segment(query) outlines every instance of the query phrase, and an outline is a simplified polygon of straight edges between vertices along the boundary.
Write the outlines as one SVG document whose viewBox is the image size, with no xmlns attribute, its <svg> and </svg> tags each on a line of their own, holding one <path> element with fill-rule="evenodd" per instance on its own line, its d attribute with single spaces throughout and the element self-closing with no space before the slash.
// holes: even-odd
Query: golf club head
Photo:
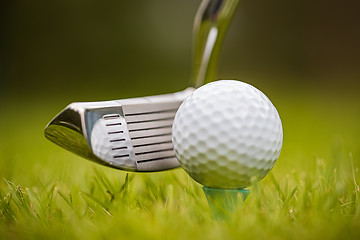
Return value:
<svg viewBox="0 0 360 240">
<path fill-rule="evenodd" d="M 171 139 L 171 132 L 173 119 L 178 108 L 184 99 L 194 91 L 193 87 L 183 91 L 170 94 L 102 102 L 78 102 L 70 104 L 51 121 L 46 127 L 44 131 L 46 138 L 58 145 L 82 157 L 113 168 L 130 171 L 147 172 L 165 170 L 175 168 L 180 166 L 175 156 Z"/>
</svg>

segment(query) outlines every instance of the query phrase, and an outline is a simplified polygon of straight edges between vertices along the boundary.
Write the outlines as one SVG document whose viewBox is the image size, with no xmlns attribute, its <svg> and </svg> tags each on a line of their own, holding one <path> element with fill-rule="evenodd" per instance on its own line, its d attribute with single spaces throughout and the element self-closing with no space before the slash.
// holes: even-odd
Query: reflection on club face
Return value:
<svg viewBox="0 0 360 240">
<path fill-rule="evenodd" d="M 66 149 L 78 155 L 101 164 L 111 167 L 124 170 L 145 172 L 150 171 L 160 171 L 180 167 L 173 151 L 173 147 L 171 141 L 171 130 L 173 119 L 178 108 L 184 99 L 193 92 L 194 88 L 189 88 L 184 91 L 176 93 L 163 95 L 102 102 L 88 102 L 72 103 L 61 112 L 49 123 L 45 129 L 45 135 L 49 140 Z"/>
</svg>

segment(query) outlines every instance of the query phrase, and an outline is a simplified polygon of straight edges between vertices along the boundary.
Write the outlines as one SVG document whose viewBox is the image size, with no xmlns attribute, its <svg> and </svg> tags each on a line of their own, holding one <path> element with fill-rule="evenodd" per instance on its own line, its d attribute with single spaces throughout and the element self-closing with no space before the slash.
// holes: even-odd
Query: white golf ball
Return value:
<svg viewBox="0 0 360 240">
<path fill-rule="evenodd" d="M 204 85 L 193 92 L 182 104 L 177 111 L 173 124 L 172 139 L 176 155 L 181 165 L 194 180 L 208 187 L 221 188 L 242 188 L 250 186 L 255 179 L 260 180 L 272 169 L 279 156 L 282 147 L 283 135 L 282 125 L 278 112 L 269 99 L 261 91 L 250 85 L 236 80 L 221 80 Z"/>
</svg>

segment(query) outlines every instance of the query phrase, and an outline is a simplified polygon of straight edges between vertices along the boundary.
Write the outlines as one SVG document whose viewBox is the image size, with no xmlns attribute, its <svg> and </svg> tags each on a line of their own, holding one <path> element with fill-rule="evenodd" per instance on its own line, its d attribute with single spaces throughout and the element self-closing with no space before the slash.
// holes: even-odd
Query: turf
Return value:
<svg viewBox="0 0 360 240">
<path fill-rule="evenodd" d="M 274 94 L 272 98 L 280 113 L 284 128 L 284 143 L 281 155 L 272 172 L 264 179 L 250 189 L 251 193 L 246 201 L 237 208 L 229 221 L 219 221 L 213 219 L 200 185 L 187 176 L 182 169 L 150 174 L 128 173 L 100 166 L 69 153 L 44 139 L 42 130 L 46 123 L 59 109 L 54 108 L 60 103 L 38 101 L 28 102 L 21 113 L 15 108 L 16 104 L 5 106 L 1 125 L 0 153 L 0 239 L 184 239 L 280 239 L 284 238 L 301 239 L 360 239 L 360 217 L 359 182 L 360 151 L 358 137 L 360 133 L 360 108 L 352 96 L 345 96 L 335 99 L 333 94 L 324 95 L 286 96 Z"/>
</svg>

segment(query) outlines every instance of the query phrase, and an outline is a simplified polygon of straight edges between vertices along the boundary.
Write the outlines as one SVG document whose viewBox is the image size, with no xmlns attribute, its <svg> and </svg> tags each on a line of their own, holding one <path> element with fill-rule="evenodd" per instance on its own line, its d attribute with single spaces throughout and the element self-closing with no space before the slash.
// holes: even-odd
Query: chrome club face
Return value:
<svg viewBox="0 0 360 240">
<path fill-rule="evenodd" d="M 174 154 L 171 139 L 171 130 L 173 119 L 178 108 L 184 99 L 194 91 L 193 87 L 181 92 L 170 94 L 121 100 L 100 102 L 72 103 L 59 114 L 49 123 L 45 129 L 45 136 L 51 141 L 68 150 L 88 159 L 104 165 L 119 169 L 133 171 L 159 171 L 174 168 L 180 166 Z"/>
</svg>

